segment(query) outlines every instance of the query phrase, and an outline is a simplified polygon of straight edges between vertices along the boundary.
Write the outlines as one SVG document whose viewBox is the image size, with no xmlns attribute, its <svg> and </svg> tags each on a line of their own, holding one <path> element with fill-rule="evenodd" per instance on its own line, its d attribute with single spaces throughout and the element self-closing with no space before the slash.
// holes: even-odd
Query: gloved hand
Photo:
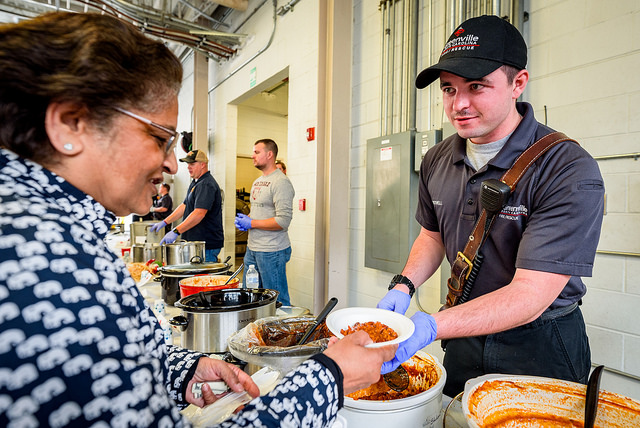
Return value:
<svg viewBox="0 0 640 428">
<path fill-rule="evenodd" d="M 392 289 L 381 299 L 377 305 L 377 308 L 393 311 L 399 313 L 403 315 L 405 314 L 410 304 L 411 298 L 408 294 L 401 291 Z"/>
<path fill-rule="evenodd" d="M 161 245 L 164 244 L 170 244 L 174 242 L 175 242 L 179 235 L 173 231 L 170 231 L 164 236 L 160 243 Z"/>
<path fill-rule="evenodd" d="M 437 325 L 435 319 L 429 314 L 419 311 L 414 314 L 411 319 L 415 326 L 415 330 L 412 336 L 404 342 L 400 343 L 392 360 L 383 363 L 381 370 L 381 374 L 385 374 L 394 370 L 402 363 L 410 358 L 419 350 L 430 344 L 435 340 L 437 333 Z"/>
<path fill-rule="evenodd" d="M 236 216 L 235 222 L 235 226 L 241 231 L 246 231 L 252 228 L 251 223 L 252 219 L 248 216 L 244 214 L 240 213 Z"/>
<path fill-rule="evenodd" d="M 163 228 L 167 226 L 167 223 L 165 221 L 161 221 L 157 223 L 156 223 L 151 226 L 151 231 L 156 233 L 160 231 Z"/>
</svg>

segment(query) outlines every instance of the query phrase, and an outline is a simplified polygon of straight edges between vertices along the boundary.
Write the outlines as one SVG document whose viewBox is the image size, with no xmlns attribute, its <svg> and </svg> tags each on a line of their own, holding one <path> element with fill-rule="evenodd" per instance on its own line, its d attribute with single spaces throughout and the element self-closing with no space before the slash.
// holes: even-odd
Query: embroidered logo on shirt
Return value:
<svg viewBox="0 0 640 428">
<path fill-rule="evenodd" d="M 505 206 L 500 213 L 498 217 L 508 220 L 516 221 L 520 216 L 526 217 L 528 214 L 528 209 L 524 205 L 520 205 L 516 207 L 512 206 Z"/>
</svg>

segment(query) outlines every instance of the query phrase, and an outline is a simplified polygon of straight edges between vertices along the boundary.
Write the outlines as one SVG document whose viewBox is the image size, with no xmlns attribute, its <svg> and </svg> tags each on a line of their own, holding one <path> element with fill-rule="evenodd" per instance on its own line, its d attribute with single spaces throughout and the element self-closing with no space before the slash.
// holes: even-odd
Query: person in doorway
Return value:
<svg viewBox="0 0 640 428">
<path fill-rule="evenodd" d="M 278 169 L 282 171 L 286 176 L 287 172 L 286 164 L 282 161 L 280 160 L 276 160 L 275 164 Z"/>
<path fill-rule="evenodd" d="M 249 216 L 241 213 L 236 215 L 235 224 L 240 231 L 249 231 L 248 243 L 244 259 L 244 266 L 254 265 L 259 273 L 260 287 L 279 291 L 278 301 L 287 306 L 290 302 L 286 272 L 286 264 L 291 258 L 291 246 L 288 234 L 288 229 L 292 216 L 292 205 L 295 192 L 290 180 L 276 166 L 276 159 L 278 151 L 277 143 L 270 139 L 261 139 L 255 143 L 252 157 L 254 166 L 262 172 L 262 176 L 256 179 L 252 185 L 250 199 L 251 206 Z M 246 283 L 246 268 L 244 282 Z"/>
<path fill-rule="evenodd" d="M 395 358 L 382 368 L 385 374 L 435 339 L 447 339 L 444 362 L 448 377 L 444 393 L 453 397 L 463 390 L 466 380 L 488 373 L 537 375 L 586 383 L 590 369 L 590 349 L 579 305 L 587 290 L 580 277 L 591 275 L 602 223 L 604 183 L 595 160 L 577 144 L 565 141 L 551 148 L 528 168 L 494 220 L 488 237 L 481 248 L 484 260 L 467 301 L 431 315 L 418 311 L 412 318 L 416 326 L 414 335 L 400 345 Z M 420 73 L 416 80 L 417 88 L 424 88 L 439 78 L 445 113 L 458 132 L 427 151 L 421 165 L 416 219 L 422 227 L 401 274 L 394 277 L 378 307 L 405 313 L 415 289 L 437 271 L 445 254 L 451 265 L 463 249 L 481 212 L 480 195 L 482 182 L 488 179 L 500 179 L 524 150 L 553 129 L 536 121 L 531 104 L 515 101 L 523 92 L 529 79 L 526 44 L 518 29 L 497 16 L 483 16 L 470 19 L 461 24 L 449 38 L 438 62 Z"/>
<path fill-rule="evenodd" d="M 170 189 L 170 185 L 166 183 L 162 183 L 159 188 L 159 192 L 156 200 L 154 204 L 151 208 L 153 215 L 154 220 L 163 220 L 167 218 L 171 213 L 173 208 L 173 204 L 171 196 L 169 194 Z M 165 228 L 165 233 L 168 233 L 171 229 L 171 225 L 167 224 Z"/>
<path fill-rule="evenodd" d="M 160 323 L 138 289 L 122 260 L 106 245 L 105 238 L 116 217 L 148 210 L 163 173 L 176 174 L 178 96 L 183 74 L 179 59 L 160 41 L 147 37 L 135 27 L 108 14 L 56 12 L 16 23 L 0 25 L 0 103 L 3 119 L 0 126 L 0 205 L 3 209 L 0 239 L 0 427 L 23 426 L 88 427 L 92 426 L 187 427 L 191 424 L 179 411 L 191 403 L 201 407 L 220 399 L 205 383 L 200 399 L 193 396 L 192 387 L 196 382 L 223 381 L 234 391 L 257 397 L 260 389 L 242 369 L 198 352 L 166 344 Z M 219 427 L 280 426 L 332 427 L 345 395 L 378 380 L 381 363 L 393 357 L 396 347 L 366 348 L 372 340 L 363 331 L 339 341 L 332 339 L 330 346 L 283 378 L 270 394 L 252 401 Z"/>
<path fill-rule="evenodd" d="M 189 174 L 192 180 L 187 190 L 187 195 L 183 203 L 172 213 L 162 221 L 152 226 L 152 231 L 157 231 L 182 217 L 183 221 L 164 236 L 161 243 L 173 243 L 180 236 L 187 241 L 205 241 L 205 259 L 209 262 L 216 262 L 224 244 L 224 237 L 222 219 L 222 194 L 220 188 L 208 169 L 208 158 L 205 152 L 201 150 L 193 150 L 179 161 L 187 163 Z"/>
</svg>

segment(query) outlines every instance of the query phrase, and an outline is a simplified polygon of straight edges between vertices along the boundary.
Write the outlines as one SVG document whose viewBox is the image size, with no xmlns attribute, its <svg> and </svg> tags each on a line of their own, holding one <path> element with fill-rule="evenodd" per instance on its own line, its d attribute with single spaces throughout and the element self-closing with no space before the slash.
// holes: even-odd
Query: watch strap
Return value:
<svg viewBox="0 0 640 428">
<path fill-rule="evenodd" d="M 405 276 L 400 274 L 396 274 L 392 279 L 389 285 L 388 290 L 390 290 L 394 288 L 396 284 L 403 284 L 407 286 L 409 290 L 409 296 L 411 297 L 414 295 L 415 291 L 415 287 L 411 280 Z"/>
<path fill-rule="evenodd" d="M 172 230 L 172 232 L 178 235 L 182 234 L 177 230 L 177 227 L 174 227 Z"/>
</svg>

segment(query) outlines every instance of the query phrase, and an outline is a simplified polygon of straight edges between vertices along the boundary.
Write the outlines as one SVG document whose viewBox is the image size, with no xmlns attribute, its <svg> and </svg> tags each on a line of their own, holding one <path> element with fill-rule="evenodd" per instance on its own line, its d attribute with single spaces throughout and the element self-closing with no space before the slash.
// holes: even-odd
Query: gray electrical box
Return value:
<svg viewBox="0 0 640 428">
<path fill-rule="evenodd" d="M 414 168 L 415 156 L 414 145 L 415 131 L 409 131 L 367 140 L 366 220 L 365 235 L 365 266 L 393 273 L 400 273 L 405 264 L 411 247 L 419 232 L 420 227 L 415 218 L 418 195 L 417 185 L 419 177 Z"/>
<path fill-rule="evenodd" d="M 419 172 L 422 159 L 423 159 L 428 149 L 432 147 L 438 143 L 442 140 L 442 132 L 439 128 L 431 131 L 420 132 L 416 134 L 415 143 L 414 168 L 416 172 Z"/>
</svg>

